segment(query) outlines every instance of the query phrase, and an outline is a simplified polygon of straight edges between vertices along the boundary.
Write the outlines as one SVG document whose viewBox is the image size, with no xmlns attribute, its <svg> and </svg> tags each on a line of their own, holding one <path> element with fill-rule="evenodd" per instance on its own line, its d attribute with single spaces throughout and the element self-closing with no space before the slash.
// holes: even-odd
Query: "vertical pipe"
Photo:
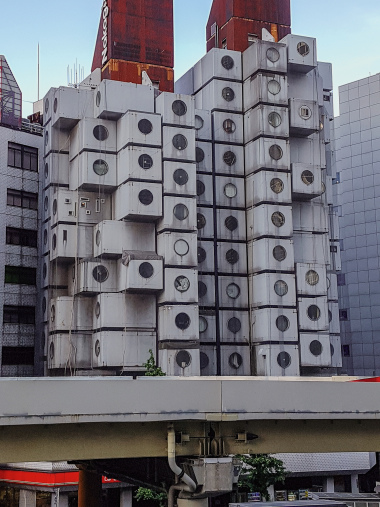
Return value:
<svg viewBox="0 0 380 507">
<path fill-rule="evenodd" d="M 102 503 L 102 476 L 87 470 L 79 470 L 79 480 L 78 503 L 78 507 L 101 507 Z"/>
</svg>

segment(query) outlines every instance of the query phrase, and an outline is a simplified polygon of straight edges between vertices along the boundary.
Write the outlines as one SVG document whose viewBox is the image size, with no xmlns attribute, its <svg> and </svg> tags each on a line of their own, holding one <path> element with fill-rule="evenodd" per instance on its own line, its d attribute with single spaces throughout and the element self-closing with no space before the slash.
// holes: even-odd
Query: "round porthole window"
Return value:
<svg viewBox="0 0 380 507">
<path fill-rule="evenodd" d="M 282 227 L 285 223 L 285 216 L 280 212 L 274 212 L 272 215 L 271 219 L 274 226 L 278 227 Z"/>
<path fill-rule="evenodd" d="M 151 133 L 153 129 L 153 126 L 151 122 L 147 119 L 141 119 L 138 123 L 138 128 L 141 133 L 145 135 L 147 135 Z"/>
<path fill-rule="evenodd" d="M 318 321 L 320 319 L 321 313 L 320 309 L 319 307 L 315 305 L 311 305 L 307 310 L 307 314 L 310 320 L 314 321 Z"/>
<path fill-rule="evenodd" d="M 99 302 L 97 302 L 95 306 L 95 317 L 98 319 L 100 316 L 101 311 L 101 307 Z"/>
<path fill-rule="evenodd" d="M 280 54 L 279 52 L 276 48 L 272 47 L 270 48 L 268 48 L 266 54 L 268 60 L 273 63 L 277 62 L 280 58 Z"/>
<path fill-rule="evenodd" d="M 48 113 L 49 108 L 50 104 L 49 105 L 49 101 L 48 97 L 45 101 L 45 113 Z"/>
<path fill-rule="evenodd" d="M 200 369 L 203 370 L 209 365 L 209 359 L 208 355 L 204 352 L 200 352 Z"/>
<path fill-rule="evenodd" d="M 146 206 L 150 205 L 153 201 L 153 196 L 152 192 L 146 189 L 145 189 L 141 191 L 140 192 L 138 196 L 139 201 L 145 206 Z"/>
<path fill-rule="evenodd" d="M 278 178 L 273 178 L 270 183 L 271 190 L 275 193 L 278 194 L 284 191 L 284 184 L 282 180 Z"/>
<path fill-rule="evenodd" d="M 50 317 L 52 324 L 55 320 L 55 317 L 56 313 L 55 309 L 55 305 L 52 305 L 50 311 Z"/>
<path fill-rule="evenodd" d="M 279 280 L 275 282 L 274 289 L 276 294 L 281 297 L 285 296 L 288 292 L 288 286 L 286 282 L 282 280 Z"/>
<path fill-rule="evenodd" d="M 302 56 L 306 56 L 310 53 L 310 49 L 309 45 L 305 42 L 299 42 L 297 45 L 297 49 L 298 53 Z"/>
<path fill-rule="evenodd" d="M 94 137 L 99 141 L 105 141 L 107 138 L 108 140 L 109 134 L 108 129 L 103 125 L 98 125 L 94 127 L 93 132 Z"/>
<path fill-rule="evenodd" d="M 55 349 L 54 344 L 55 343 L 51 342 L 49 348 L 49 356 L 51 360 L 53 360 L 55 355 Z"/>
<path fill-rule="evenodd" d="M 239 260 L 239 254 L 236 250 L 232 249 L 231 249 L 226 252 L 226 259 L 228 263 L 232 265 L 236 264 Z"/>
<path fill-rule="evenodd" d="M 191 363 L 191 357 L 190 353 L 184 350 L 180 350 L 176 355 L 176 361 L 177 365 L 183 369 L 184 369 L 190 365 Z"/>
<path fill-rule="evenodd" d="M 269 149 L 269 154 L 272 159 L 277 161 L 281 159 L 283 156 L 283 152 L 282 148 L 278 145 L 274 144 L 276 145 L 272 145 Z"/>
<path fill-rule="evenodd" d="M 47 274 L 47 265 L 45 262 L 43 265 L 43 278 L 45 281 Z"/>
<path fill-rule="evenodd" d="M 206 260 L 207 255 L 205 249 L 201 247 L 198 247 L 197 252 L 198 263 L 200 264 Z"/>
<path fill-rule="evenodd" d="M 232 299 L 237 299 L 240 295 L 240 288 L 237 284 L 233 283 L 232 283 L 227 286 L 226 291 L 227 296 Z"/>
<path fill-rule="evenodd" d="M 320 341 L 318 340 L 314 340 L 310 343 L 309 347 L 310 351 L 313 355 L 317 357 L 321 355 L 323 350 L 323 347 Z"/>
<path fill-rule="evenodd" d="M 189 251 L 189 245 L 185 240 L 179 239 L 181 240 L 177 240 L 174 245 L 174 250 L 178 255 L 183 256 L 187 255 Z"/>
<path fill-rule="evenodd" d="M 107 162 L 103 160 L 99 159 L 93 163 L 93 171 L 99 176 L 103 176 L 108 173 L 109 168 Z"/>
<path fill-rule="evenodd" d="M 151 156 L 147 154 L 143 154 L 139 156 L 138 162 L 140 167 L 147 170 L 148 169 L 150 169 L 153 165 L 153 160 Z"/>
<path fill-rule="evenodd" d="M 335 350 L 335 349 L 333 345 L 334 344 L 330 344 L 330 350 L 331 356 L 334 356 Z"/>
<path fill-rule="evenodd" d="M 174 217 L 181 221 L 186 220 L 189 214 L 188 208 L 183 204 L 181 203 L 175 206 L 173 210 Z"/>
<path fill-rule="evenodd" d="M 178 134 L 174 136 L 172 141 L 173 145 L 176 149 L 181 151 L 187 148 L 188 144 L 187 140 L 185 136 L 181 134 Z"/>
<path fill-rule="evenodd" d="M 53 250 L 56 250 L 57 242 L 57 238 L 56 234 L 53 234 L 52 241 L 52 246 Z"/>
<path fill-rule="evenodd" d="M 95 353 L 96 357 L 99 357 L 101 350 L 100 345 L 100 341 L 98 340 L 96 340 L 94 348 Z"/>
<path fill-rule="evenodd" d="M 202 316 L 200 316 L 199 319 L 199 332 L 202 333 L 206 332 L 208 328 L 208 324 L 207 319 Z"/>
<path fill-rule="evenodd" d="M 197 229 L 199 230 L 203 229 L 206 225 L 206 219 L 204 215 L 199 213 L 197 215 Z"/>
<path fill-rule="evenodd" d="M 280 114 L 276 112 L 270 112 L 268 116 L 268 121 L 271 126 L 275 128 L 279 127 L 281 125 L 282 121 Z"/>
<path fill-rule="evenodd" d="M 205 158 L 205 154 L 202 148 L 198 147 L 196 147 L 196 161 L 197 163 L 201 163 L 204 159 Z"/>
<path fill-rule="evenodd" d="M 317 272 L 313 270 L 310 270 L 306 273 L 305 278 L 308 285 L 313 286 L 317 285 L 319 281 L 319 276 Z"/>
<path fill-rule="evenodd" d="M 229 198 L 233 198 L 236 197 L 237 193 L 237 188 L 234 184 L 230 183 L 227 183 L 224 188 L 224 192 L 225 196 Z"/>
<path fill-rule="evenodd" d="M 188 181 L 189 177 L 188 178 L 188 174 L 184 169 L 180 168 L 180 169 L 175 170 L 173 174 L 173 178 L 176 184 L 180 185 L 181 186 L 185 185 Z"/>
<path fill-rule="evenodd" d="M 178 116 L 182 116 L 186 114 L 187 110 L 187 107 L 185 103 L 181 100 L 175 100 L 172 105 L 172 110 L 174 114 Z"/>
<path fill-rule="evenodd" d="M 236 155 L 231 151 L 226 151 L 223 156 L 223 160 L 227 165 L 231 166 L 235 164 L 236 160 Z"/>
<path fill-rule="evenodd" d="M 203 182 L 199 180 L 197 180 L 196 185 L 197 196 L 201 196 L 202 195 L 205 193 L 205 186 Z"/>
<path fill-rule="evenodd" d="M 202 117 L 198 115 L 195 115 L 195 128 L 196 130 L 200 130 L 204 125 L 204 121 Z"/>
<path fill-rule="evenodd" d="M 45 313 L 47 308 L 47 302 L 46 297 L 43 297 L 42 304 L 42 309 L 43 313 Z"/>
<path fill-rule="evenodd" d="M 236 230 L 238 227 L 238 222 L 236 218 L 232 216 L 230 216 L 225 219 L 225 224 L 226 228 L 232 232 Z"/>
<path fill-rule="evenodd" d="M 44 174 L 45 178 L 47 178 L 49 173 L 49 168 L 48 163 L 45 163 L 45 169 Z"/>
<path fill-rule="evenodd" d="M 236 353 L 231 354 L 229 358 L 229 364 L 231 368 L 236 369 L 236 370 L 240 368 L 243 362 L 243 358 L 242 357 L 239 353 L 235 352 Z"/>
<path fill-rule="evenodd" d="M 105 266 L 101 265 L 97 265 L 93 270 L 92 274 L 94 279 L 99 283 L 103 283 L 108 279 L 109 275 L 108 269 Z"/>
<path fill-rule="evenodd" d="M 284 369 L 288 368 L 290 366 L 291 362 L 291 358 L 290 354 L 284 351 L 283 351 L 279 353 L 277 357 L 277 362 L 280 367 Z"/>
<path fill-rule="evenodd" d="M 235 93 L 232 88 L 228 87 L 225 87 L 222 91 L 222 97 L 228 102 L 229 102 L 233 101 L 235 97 Z"/>
<path fill-rule="evenodd" d="M 188 278 L 184 276 L 180 276 L 176 278 L 174 284 L 176 290 L 180 292 L 186 292 L 190 287 L 190 282 Z"/>
<path fill-rule="evenodd" d="M 280 245 L 277 245 L 273 250 L 273 256 L 277 261 L 282 262 L 287 257 L 287 253 L 285 248 Z"/>
<path fill-rule="evenodd" d="M 306 170 L 302 172 L 301 176 L 301 180 L 307 185 L 311 185 L 314 181 L 314 176 L 312 172 L 308 170 Z"/>
<path fill-rule="evenodd" d="M 154 273 L 154 269 L 152 265 L 150 263 L 146 262 L 143 263 L 139 265 L 139 272 L 140 276 L 146 279 L 148 279 L 152 277 Z"/>
<path fill-rule="evenodd" d="M 273 79 L 269 81 L 267 87 L 268 85 L 268 91 L 273 95 L 277 95 L 281 90 L 281 84 L 276 80 Z"/>
<path fill-rule="evenodd" d="M 226 133 L 230 134 L 235 132 L 236 130 L 236 125 L 233 120 L 229 119 L 225 119 L 223 123 L 223 128 Z"/>
<path fill-rule="evenodd" d="M 223 67 L 227 70 L 231 70 L 234 66 L 234 61 L 232 57 L 228 55 L 226 55 L 221 59 L 221 63 Z"/>
<path fill-rule="evenodd" d="M 284 332 L 288 330 L 290 326 L 290 324 L 289 320 L 286 316 L 282 315 L 276 318 L 276 326 L 279 331 Z"/>
<path fill-rule="evenodd" d="M 308 106 L 304 105 L 302 106 L 301 106 L 299 110 L 299 114 L 302 119 L 307 120 L 311 118 L 312 116 L 312 112 L 311 110 Z"/>
<path fill-rule="evenodd" d="M 49 201 L 47 196 L 45 196 L 44 203 L 44 210 L 47 211 L 49 206 Z"/>
<path fill-rule="evenodd" d="M 46 229 L 45 228 L 43 235 L 44 246 L 45 245 L 47 245 L 48 237 L 48 233 Z"/>
<path fill-rule="evenodd" d="M 57 208 L 58 204 L 57 203 L 57 199 L 54 199 L 53 204 L 53 215 L 55 216 L 57 213 Z"/>
<path fill-rule="evenodd" d="M 99 246 L 101 242 L 101 233 L 99 229 L 96 233 L 96 245 Z"/>
<path fill-rule="evenodd" d="M 328 315 L 329 323 L 331 323 L 333 316 L 332 317 L 332 313 L 329 309 L 328 311 Z"/>
<path fill-rule="evenodd" d="M 99 107 L 101 102 L 101 93 L 99 90 L 96 95 L 96 106 Z"/>
<path fill-rule="evenodd" d="M 191 323 L 191 320 L 188 314 L 181 312 L 183 313 L 179 313 L 175 318 L 175 323 L 178 328 L 182 330 L 184 330 L 188 329 Z"/>
<path fill-rule="evenodd" d="M 58 105 L 58 99 L 56 98 L 55 97 L 53 107 L 54 113 L 57 113 Z"/>
<path fill-rule="evenodd" d="M 233 317 L 228 321 L 227 326 L 228 330 L 234 334 L 237 334 L 241 329 L 241 322 L 238 318 L 234 317 Z"/>
<path fill-rule="evenodd" d="M 198 284 L 198 292 L 199 298 L 203 298 L 207 293 L 207 287 L 205 283 L 201 281 L 199 281 Z"/>
</svg>

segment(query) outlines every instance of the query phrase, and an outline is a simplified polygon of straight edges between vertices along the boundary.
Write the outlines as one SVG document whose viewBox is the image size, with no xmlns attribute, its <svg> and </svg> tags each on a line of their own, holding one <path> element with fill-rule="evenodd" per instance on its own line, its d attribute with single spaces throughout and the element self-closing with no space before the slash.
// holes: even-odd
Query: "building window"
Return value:
<svg viewBox="0 0 380 507">
<path fill-rule="evenodd" d="M 3 323 L 20 324 L 35 324 L 35 307 L 23 306 L 17 306 L 5 305 L 3 312 Z"/>
<path fill-rule="evenodd" d="M 338 274 L 337 275 L 337 284 L 338 286 L 342 286 L 346 285 L 345 276 L 345 274 L 340 273 Z"/>
<path fill-rule="evenodd" d="M 341 321 L 345 321 L 349 320 L 348 311 L 347 309 L 343 309 L 339 310 L 339 320 Z"/>
<path fill-rule="evenodd" d="M 39 149 L 10 142 L 8 144 L 8 166 L 38 172 L 38 150 Z"/>
<path fill-rule="evenodd" d="M 250 46 L 254 43 L 257 42 L 258 38 L 258 35 L 256 34 L 248 34 L 248 46 Z"/>
<path fill-rule="evenodd" d="M 349 357 L 351 356 L 350 351 L 350 346 L 348 345 L 343 345 L 342 348 L 342 353 L 344 357 Z"/>
<path fill-rule="evenodd" d="M 2 347 L 2 365 L 34 365 L 34 347 Z"/>
<path fill-rule="evenodd" d="M 6 230 L 6 243 L 9 244 L 37 248 L 37 231 L 7 227 Z"/>
<path fill-rule="evenodd" d="M 14 284 L 32 285 L 36 285 L 36 268 L 29 268 L 17 266 L 5 266 L 5 283 Z"/>
<path fill-rule="evenodd" d="M 221 46 L 222 49 L 227 49 L 227 40 L 225 37 L 222 41 Z"/>
<path fill-rule="evenodd" d="M 37 210 L 38 208 L 38 194 L 11 189 L 7 189 L 7 206 L 14 206 L 28 209 Z"/>
</svg>

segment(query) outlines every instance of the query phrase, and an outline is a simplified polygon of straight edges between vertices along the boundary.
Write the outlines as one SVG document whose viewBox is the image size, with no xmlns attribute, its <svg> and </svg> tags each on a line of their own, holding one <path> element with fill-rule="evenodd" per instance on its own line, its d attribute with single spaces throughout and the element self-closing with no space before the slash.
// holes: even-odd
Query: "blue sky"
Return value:
<svg viewBox="0 0 380 507">
<path fill-rule="evenodd" d="M 30 114 L 32 105 L 27 101 L 37 100 L 37 44 L 40 43 L 41 74 L 41 97 L 52 86 L 67 85 L 67 65 L 73 66 L 76 60 L 84 67 L 85 75 L 90 71 L 102 0 L 13 0 L 8 2 L 2 0 L 2 24 L 0 34 L 0 53 L 5 55 L 23 92 L 24 104 L 24 116 Z M 292 33 L 316 37 L 318 45 L 318 60 L 333 62 L 335 88 L 342 84 L 380 72 L 380 52 L 378 40 L 380 25 L 380 0 L 292 0 Z M 174 0 L 175 16 L 175 70 L 177 79 L 205 53 L 205 27 L 212 0 Z"/>
</svg>

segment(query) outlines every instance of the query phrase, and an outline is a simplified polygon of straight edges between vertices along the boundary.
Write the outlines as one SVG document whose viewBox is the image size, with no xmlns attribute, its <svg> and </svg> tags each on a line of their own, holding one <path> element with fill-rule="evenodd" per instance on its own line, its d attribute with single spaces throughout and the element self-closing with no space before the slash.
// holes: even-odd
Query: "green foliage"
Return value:
<svg viewBox="0 0 380 507">
<path fill-rule="evenodd" d="M 152 350 L 151 349 L 149 350 L 150 356 L 146 363 L 145 362 L 143 366 L 146 368 L 145 376 L 166 376 L 166 375 L 162 370 L 161 368 L 156 365 Z"/>
<path fill-rule="evenodd" d="M 157 502 L 159 506 L 160 507 L 165 507 L 167 503 L 167 494 L 163 492 L 159 493 L 152 490 L 148 488 L 139 487 L 135 495 L 135 499 L 139 502 L 140 501 L 148 501 Z"/>
<path fill-rule="evenodd" d="M 259 492 L 262 496 L 263 500 L 269 501 L 268 487 L 277 483 L 284 483 L 287 472 L 282 461 L 268 454 L 246 455 L 237 456 L 244 464 L 239 481 L 239 489 L 243 489 L 249 492 Z"/>
</svg>

